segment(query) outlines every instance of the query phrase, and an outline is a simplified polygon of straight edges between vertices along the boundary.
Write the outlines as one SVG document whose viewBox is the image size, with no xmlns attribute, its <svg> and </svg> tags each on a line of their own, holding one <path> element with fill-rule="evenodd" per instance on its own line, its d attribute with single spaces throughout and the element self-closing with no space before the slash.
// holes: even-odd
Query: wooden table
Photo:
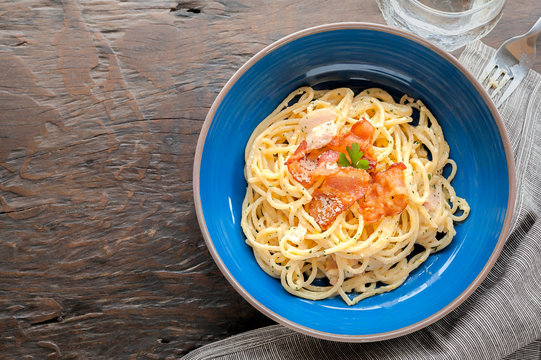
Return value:
<svg viewBox="0 0 541 360">
<path fill-rule="evenodd" d="M 198 347 L 233 334 L 273 323 L 241 299 L 220 273 L 207 250 L 196 220 L 192 190 L 192 163 L 197 139 L 207 111 L 223 85 L 247 59 L 271 42 L 300 29 L 329 22 L 364 21 L 384 23 L 374 1 L 183 1 L 41 0 L 12 2 L 3 0 L 0 9 L 0 358 L 43 359 L 104 359 L 174 359 Z M 503 19 L 484 41 L 495 48 L 511 35 L 525 32 L 541 14 L 539 0 L 514 0 L 508 4 Z M 541 72 L 541 59 L 538 55 L 535 69 Z"/>
</svg>

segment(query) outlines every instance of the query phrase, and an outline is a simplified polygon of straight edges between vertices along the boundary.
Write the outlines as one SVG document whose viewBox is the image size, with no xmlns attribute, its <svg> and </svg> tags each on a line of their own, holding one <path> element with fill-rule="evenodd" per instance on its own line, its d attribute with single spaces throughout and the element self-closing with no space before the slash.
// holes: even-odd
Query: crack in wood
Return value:
<svg viewBox="0 0 541 360">
<path fill-rule="evenodd" d="M 198 1 L 179 1 L 176 6 L 170 9 L 170 12 L 183 12 L 197 14 L 201 13 L 201 6 Z"/>
<path fill-rule="evenodd" d="M 36 322 L 31 324 L 31 326 L 38 326 L 52 324 L 62 322 L 63 320 L 62 316 L 61 315 L 47 320 Z"/>
</svg>

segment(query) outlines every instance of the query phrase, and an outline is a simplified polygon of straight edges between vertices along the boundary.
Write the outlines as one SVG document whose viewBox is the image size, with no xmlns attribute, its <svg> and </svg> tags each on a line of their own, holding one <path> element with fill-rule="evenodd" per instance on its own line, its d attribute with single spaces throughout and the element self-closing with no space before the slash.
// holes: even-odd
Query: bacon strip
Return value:
<svg viewBox="0 0 541 360">
<path fill-rule="evenodd" d="M 339 157 L 339 153 L 333 150 L 314 150 L 307 154 L 306 149 L 307 144 L 303 140 L 295 152 L 286 162 L 289 171 L 295 180 L 307 187 L 313 185 L 320 177 L 330 175 L 338 172 L 340 168 L 337 163 Z"/>
<path fill-rule="evenodd" d="M 369 171 L 375 168 L 376 162 L 376 157 L 373 151 L 372 143 L 375 130 L 374 126 L 366 119 L 362 118 L 352 126 L 350 130 L 346 130 L 333 139 L 327 146 L 330 149 L 347 154 L 347 147 L 351 147 L 353 143 L 358 143 L 363 153 L 363 158 L 369 161 Z"/>
<path fill-rule="evenodd" d="M 306 141 L 302 141 L 294 153 L 284 164 L 289 165 L 303 158 L 307 155 L 307 143 Z"/>
<path fill-rule="evenodd" d="M 364 170 L 349 167 L 347 168 L 341 168 L 339 172 L 335 174 L 327 176 L 321 186 L 314 191 L 312 200 L 308 205 L 308 212 L 315 220 L 322 229 L 328 228 L 334 221 L 339 214 L 346 210 L 357 201 L 363 197 L 368 189 L 371 181 L 370 175 Z"/>
<path fill-rule="evenodd" d="M 373 180 L 370 185 L 369 189 L 363 199 L 359 202 L 361 206 L 364 222 L 368 224 L 375 223 L 384 216 L 398 215 L 404 210 L 408 203 L 408 199 L 407 188 L 405 184 L 403 171 L 407 168 L 402 162 L 391 165 L 387 170 L 373 174 Z"/>
</svg>

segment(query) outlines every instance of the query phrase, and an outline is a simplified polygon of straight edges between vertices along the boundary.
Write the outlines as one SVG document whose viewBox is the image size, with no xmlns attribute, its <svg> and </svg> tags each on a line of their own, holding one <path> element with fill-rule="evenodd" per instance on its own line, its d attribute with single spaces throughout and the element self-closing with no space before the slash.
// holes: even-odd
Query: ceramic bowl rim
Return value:
<svg viewBox="0 0 541 360">
<path fill-rule="evenodd" d="M 198 140 L 194 159 L 193 178 L 194 201 L 199 225 L 206 244 L 214 260 L 222 273 L 239 294 L 254 307 L 273 320 L 294 330 L 308 335 L 327 340 L 346 342 L 368 342 L 385 340 L 405 335 L 421 329 L 437 321 L 452 311 L 470 296 L 486 277 L 496 261 L 504 245 L 511 226 L 516 196 L 516 184 L 515 165 L 510 141 L 502 120 L 491 98 L 473 75 L 453 56 L 435 45 L 416 35 L 384 25 L 362 22 L 340 22 L 320 25 L 297 31 L 274 42 L 258 52 L 239 68 L 222 89 L 214 101 L 204 121 Z M 217 109 L 228 92 L 242 75 L 262 58 L 276 49 L 295 40 L 314 34 L 346 29 L 363 30 L 370 30 L 388 33 L 406 38 L 432 50 L 437 53 L 463 73 L 476 89 L 487 105 L 496 122 L 503 144 L 506 156 L 509 180 L 509 187 L 508 204 L 505 217 L 498 241 L 491 255 L 481 271 L 473 281 L 461 294 L 439 311 L 424 319 L 405 327 L 382 333 L 358 335 L 330 333 L 313 329 L 294 322 L 272 311 L 258 301 L 241 286 L 228 270 L 214 246 L 207 227 L 202 208 L 199 178 L 202 156 L 206 137 Z"/>
</svg>

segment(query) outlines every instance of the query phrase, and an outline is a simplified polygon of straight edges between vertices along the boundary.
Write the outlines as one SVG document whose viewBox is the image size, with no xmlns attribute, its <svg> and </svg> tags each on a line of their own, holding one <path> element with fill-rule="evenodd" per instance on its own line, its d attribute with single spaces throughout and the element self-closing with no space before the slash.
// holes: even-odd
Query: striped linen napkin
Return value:
<svg viewBox="0 0 541 360">
<path fill-rule="evenodd" d="M 313 338 L 293 331 L 280 325 L 271 326 L 251 331 L 222 340 L 197 349 L 185 356 L 183 360 L 210 359 L 315 359 L 477 359 L 541 360 L 541 143 L 541 75 L 532 70 L 517 89 L 499 109 L 510 137 L 517 169 L 517 200 L 511 233 L 500 257 L 487 277 L 477 290 L 460 306 L 441 320 L 417 332 L 398 338 L 380 342 L 357 344 L 333 342 Z M 495 50 L 478 41 L 466 47 L 458 60 L 477 77 Z"/>
</svg>

